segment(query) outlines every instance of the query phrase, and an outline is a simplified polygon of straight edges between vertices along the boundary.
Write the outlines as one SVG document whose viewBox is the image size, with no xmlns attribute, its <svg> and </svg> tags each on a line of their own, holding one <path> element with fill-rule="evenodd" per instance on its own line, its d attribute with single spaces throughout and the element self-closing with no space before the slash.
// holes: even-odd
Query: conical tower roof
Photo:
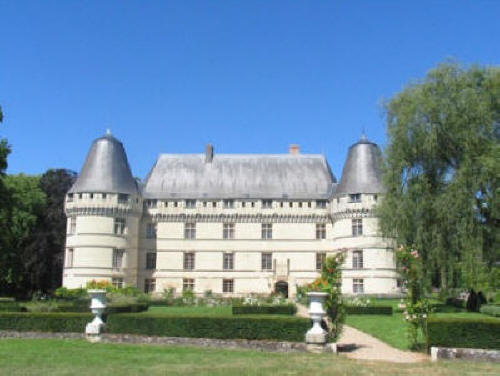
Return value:
<svg viewBox="0 0 500 376">
<path fill-rule="evenodd" d="M 117 193 L 135 194 L 138 193 L 137 183 L 132 175 L 124 148 L 121 142 L 110 134 L 108 130 L 106 135 L 94 141 L 79 175 L 76 181 L 70 190 L 69 193 L 90 192 Z"/>
<path fill-rule="evenodd" d="M 336 190 L 336 194 L 375 193 L 383 192 L 380 165 L 381 152 L 378 145 L 368 140 L 364 134 L 363 134 L 360 140 L 349 148 L 347 159 L 343 169 L 341 180 Z"/>
</svg>

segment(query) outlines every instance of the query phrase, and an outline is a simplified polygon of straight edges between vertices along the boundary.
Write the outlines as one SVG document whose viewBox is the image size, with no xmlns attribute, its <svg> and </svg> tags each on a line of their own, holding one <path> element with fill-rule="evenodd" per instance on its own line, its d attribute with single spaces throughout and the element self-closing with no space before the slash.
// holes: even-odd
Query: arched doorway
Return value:
<svg viewBox="0 0 500 376">
<path fill-rule="evenodd" d="M 288 283 L 285 281 L 277 281 L 275 285 L 275 292 L 279 294 L 280 294 L 286 298 L 288 298 Z"/>
</svg>

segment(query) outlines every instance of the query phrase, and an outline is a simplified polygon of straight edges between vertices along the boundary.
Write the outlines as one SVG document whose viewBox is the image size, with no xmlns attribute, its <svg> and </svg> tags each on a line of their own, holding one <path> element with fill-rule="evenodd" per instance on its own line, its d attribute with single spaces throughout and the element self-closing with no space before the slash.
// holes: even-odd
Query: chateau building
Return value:
<svg viewBox="0 0 500 376">
<path fill-rule="evenodd" d="M 326 256 L 345 251 L 342 289 L 345 294 L 395 294 L 399 292 L 392 241 L 379 236 L 373 210 L 383 193 L 380 177 L 379 163 L 380 151 L 377 145 L 363 137 L 349 149 L 339 184 L 323 155 L 301 154 L 297 145 L 292 145 L 288 154 L 216 154 L 210 144 L 202 154 L 161 154 L 143 183 L 133 178 L 122 143 L 109 133 L 94 141 L 78 178 L 67 195 L 65 208 L 68 222 L 63 286 L 70 288 L 84 286 L 89 280 L 108 280 L 118 287 L 126 285 L 136 286 L 147 292 L 160 292 L 172 286 L 178 293 L 188 288 L 199 294 L 209 291 L 230 295 L 283 291 L 293 296 L 297 287 L 317 278 Z"/>
</svg>

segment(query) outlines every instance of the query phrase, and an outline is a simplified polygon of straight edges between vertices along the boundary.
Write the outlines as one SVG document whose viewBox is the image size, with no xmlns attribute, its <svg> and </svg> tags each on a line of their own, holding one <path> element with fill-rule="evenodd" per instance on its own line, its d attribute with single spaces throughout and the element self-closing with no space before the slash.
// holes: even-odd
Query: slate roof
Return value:
<svg viewBox="0 0 500 376">
<path fill-rule="evenodd" d="M 239 198 L 300 199 L 327 199 L 332 196 L 335 186 L 336 180 L 324 156 L 309 154 L 220 154 L 214 153 L 212 162 L 207 162 L 205 154 L 161 154 L 146 179 L 143 188 L 143 198 L 170 199 L 174 198 L 185 199 L 224 199 Z"/>
</svg>

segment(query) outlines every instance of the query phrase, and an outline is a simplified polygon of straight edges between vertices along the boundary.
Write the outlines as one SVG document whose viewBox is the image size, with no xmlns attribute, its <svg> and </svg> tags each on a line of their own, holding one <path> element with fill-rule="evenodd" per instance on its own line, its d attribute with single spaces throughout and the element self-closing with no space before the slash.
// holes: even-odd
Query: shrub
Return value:
<svg viewBox="0 0 500 376">
<path fill-rule="evenodd" d="M 30 331 L 53 332 L 74 332 L 83 333 L 85 329 L 86 324 L 91 321 L 93 316 L 91 314 L 79 313 L 24 313 L 2 312 L 0 315 L 0 330 Z"/>
<path fill-rule="evenodd" d="M 68 300 L 81 299 L 87 298 L 87 293 L 86 289 L 82 288 L 69 289 L 65 287 L 61 287 L 57 289 L 56 289 L 54 293 L 54 296 L 58 299 Z"/>
<path fill-rule="evenodd" d="M 0 312 L 25 312 L 27 308 L 23 307 L 20 303 L 13 301 L 15 300 L 9 301 L 5 300 L 7 301 L 0 301 Z"/>
<path fill-rule="evenodd" d="M 392 306 L 345 306 L 345 310 L 347 314 L 373 314 L 388 315 L 392 315 L 393 311 Z"/>
<path fill-rule="evenodd" d="M 469 318 L 429 318 L 427 324 L 427 328 L 428 338 L 427 336 L 428 347 L 433 346 L 471 348 L 494 349 L 500 349 L 500 320 L 493 318 L 467 319 Z"/>
<path fill-rule="evenodd" d="M 487 315 L 498 317 L 500 317 L 500 306 L 498 305 L 482 305 L 480 309 L 480 312 Z"/>
<path fill-rule="evenodd" d="M 451 297 L 452 298 L 447 298 L 445 302 L 447 306 L 448 305 L 453 306 L 459 308 L 465 308 L 465 300 L 459 298 Z"/>
<path fill-rule="evenodd" d="M 178 316 L 170 316 L 150 314 L 114 314 L 108 316 L 106 330 L 110 333 L 119 333 L 162 336 L 204 338 L 236 339 L 275 340 L 301 342 L 310 326 L 310 320 L 305 318 L 285 317 L 269 317 L 263 316 L 259 317 L 237 316 L 233 317 L 223 316 L 192 316 L 188 315 Z"/>
<path fill-rule="evenodd" d="M 149 307 L 149 305 L 145 303 L 133 303 L 131 304 L 115 304 L 107 306 L 105 311 L 107 314 L 114 313 L 134 313 L 147 311 Z"/>
<path fill-rule="evenodd" d="M 296 306 L 293 304 L 271 305 L 267 304 L 261 305 L 254 305 L 236 304 L 232 306 L 232 315 L 243 314 L 273 314 L 294 315 L 297 310 Z"/>
</svg>

